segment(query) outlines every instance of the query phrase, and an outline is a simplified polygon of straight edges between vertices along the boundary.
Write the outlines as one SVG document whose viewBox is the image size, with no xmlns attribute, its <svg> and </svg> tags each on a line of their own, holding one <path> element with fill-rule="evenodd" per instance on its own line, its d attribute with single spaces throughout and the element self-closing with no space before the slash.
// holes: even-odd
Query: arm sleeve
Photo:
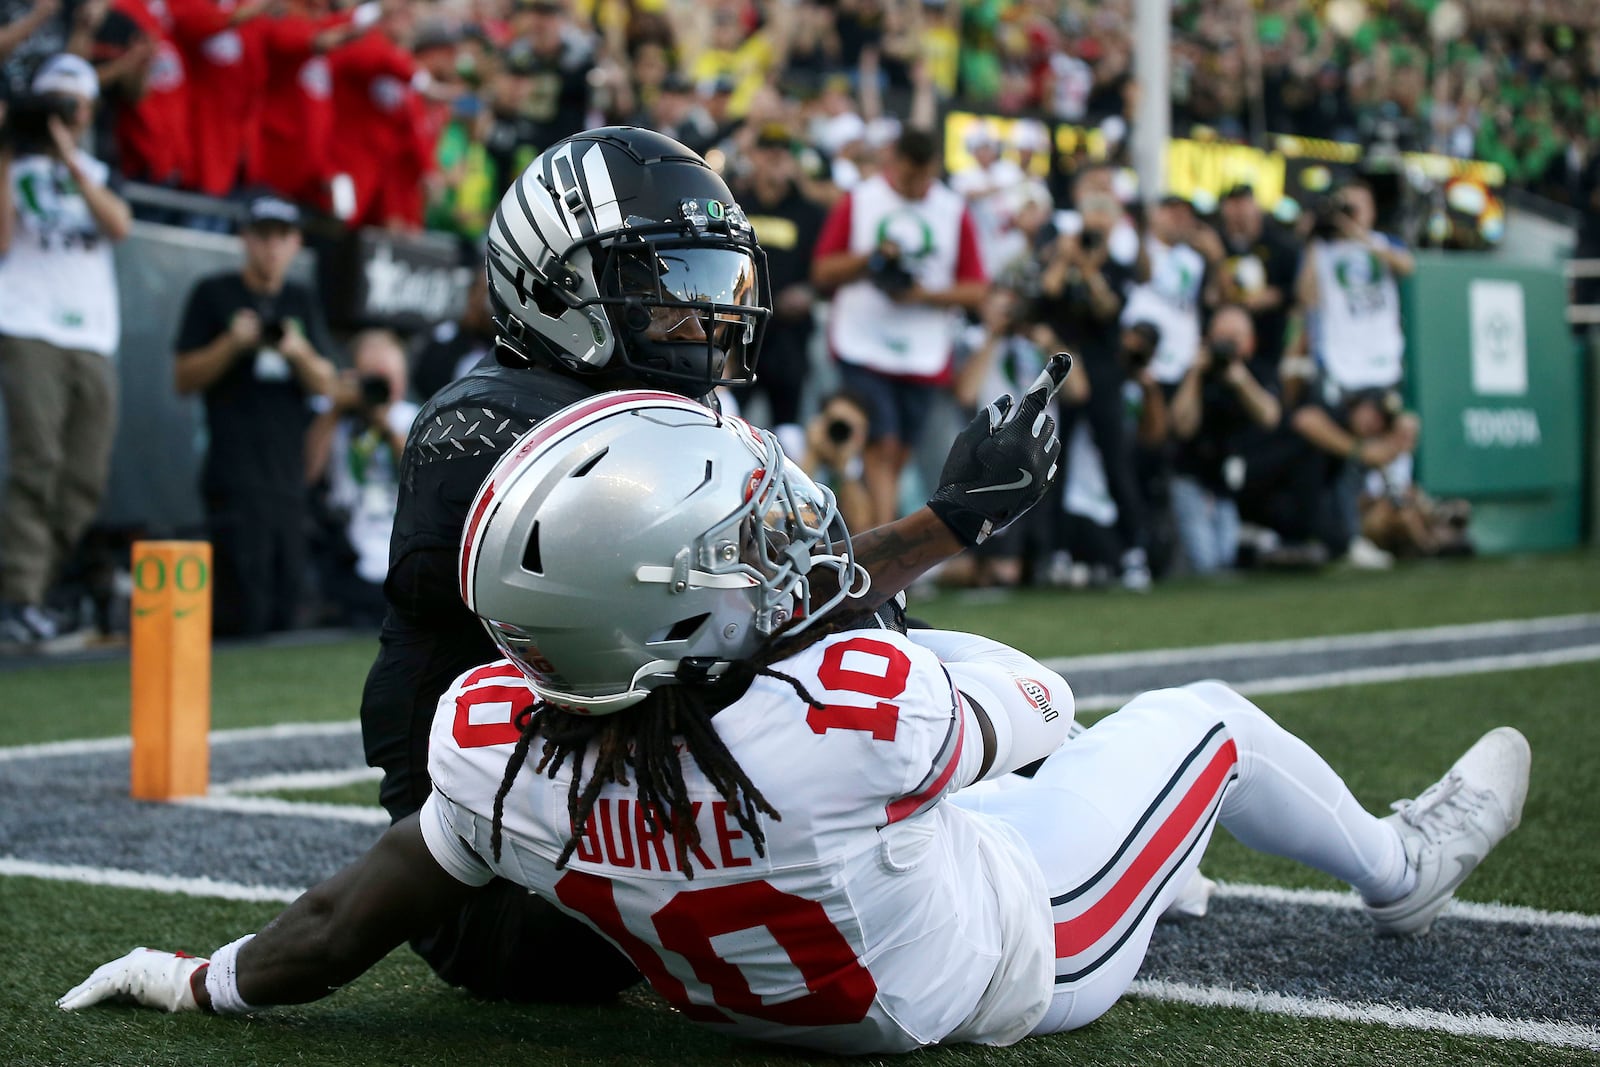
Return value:
<svg viewBox="0 0 1600 1067">
<path fill-rule="evenodd" d="M 466 843 L 456 830 L 451 820 L 455 804 L 435 791 L 425 801 L 419 816 L 422 835 L 430 853 L 443 870 L 464 884 L 471 886 L 482 886 L 494 878 L 492 870 Z"/>
<path fill-rule="evenodd" d="M 847 192 L 838 202 L 828 214 L 813 250 L 813 259 L 828 255 L 848 251 L 851 225 L 852 197 Z"/>
<path fill-rule="evenodd" d="M 939 656 L 969 715 L 986 717 L 994 733 L 994 749 L 990 765 L 982 777 L 990 780 L 1052 753 L 1065 741 L 1073 720 L 1074 703 L 1070 686 L 1059 674 L 1018 650 L 975 634 L 913 628 L 907 635 L 911 640 Z"/>
</svg>

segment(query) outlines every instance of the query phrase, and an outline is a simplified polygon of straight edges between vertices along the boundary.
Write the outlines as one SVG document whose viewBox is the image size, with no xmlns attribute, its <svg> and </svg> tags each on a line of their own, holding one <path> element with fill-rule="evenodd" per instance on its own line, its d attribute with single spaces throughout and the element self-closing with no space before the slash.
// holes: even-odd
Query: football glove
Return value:
<svg viewBox="0 0 1600 1067">
<path fill-rule="evenodd" d="M 1013 402 L 1008 394 L 983 409 L 955 439 L 945 461 L 938 488 L 927 505 L 966 546 L 976 546 L 1017 519 L 1041 499 L 1056 474 L 1061 446 L 1053 420 L 1044 410 L 1071 366 L 1070 360 L 1054 365 L 1031 386 L 1013 416 L 1008 419 Z"/>
<path fill-rule="evenodd" d="M 70 1012 L 109 1000 L 130 1000 L 138 1004 L 171 1012 L 199 1010 L 190 984 L 194 973 L 210 962 L 203 958 L 139 947 L 119 959 L 104 964 L 56 1002 L 57 1007 Z"/>
</svg>

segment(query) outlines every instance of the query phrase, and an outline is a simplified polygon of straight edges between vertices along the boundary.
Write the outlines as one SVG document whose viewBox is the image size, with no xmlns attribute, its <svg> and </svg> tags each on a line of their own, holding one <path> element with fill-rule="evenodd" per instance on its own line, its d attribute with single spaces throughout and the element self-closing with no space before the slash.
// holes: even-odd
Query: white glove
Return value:
<svg viewBox="0 0 1600 1067">
<path fill-rule="evenodd" d="M 191 977 L 210 961 L 204 958 L 138 947 L 121 958 L 103 965 L 57 1001 L 55 1005 L 64 1010 L 73 1011 L 109 1000 L 130 1000 L 141 1005 L 173 1012 L 199 1009 L 191 988 Z"/>
</svg>

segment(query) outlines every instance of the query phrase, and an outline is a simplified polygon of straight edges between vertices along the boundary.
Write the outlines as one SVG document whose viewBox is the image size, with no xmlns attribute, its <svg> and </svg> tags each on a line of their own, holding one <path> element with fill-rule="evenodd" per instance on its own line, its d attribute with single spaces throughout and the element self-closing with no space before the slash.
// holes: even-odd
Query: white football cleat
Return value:
<svg viewBox="0 0 1600 1067">
<path fill-rule="evenodd" d="M 1501 727 L 1488 732 L 1455 763 L 1445 777 L 1414 799 L 1397 801 L 1384 821 L 1393 825 L 1402 839 L 1408 864 L 1416 871 L 1416 886 L 1403 897 L 1384 905 L 1365 905 L 1380 935 L 1424 934 L 1453 897 L 1454 892 L 1497 843 L 1519 824 L 1528 786 L 1531 754 L 1527 739 L 1513 727 Z"/>
</svg>

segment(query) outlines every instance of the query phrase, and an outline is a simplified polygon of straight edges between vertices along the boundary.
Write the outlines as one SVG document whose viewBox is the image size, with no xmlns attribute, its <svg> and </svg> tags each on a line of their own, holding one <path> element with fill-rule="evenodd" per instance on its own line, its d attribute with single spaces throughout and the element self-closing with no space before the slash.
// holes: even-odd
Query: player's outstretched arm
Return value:
<svg viewBox="0 0 1600 1067">
<path fill-rule="evenodd" d="M 416 814 L 393 825 L 369 852 L 328 880 L 307 891 L 256 935 L 218 950 L 210 960 L 140 948 L 100 968 L 56 1003 L 65 1010 L 75 1010 L 108 1000 L 125 1000 L 170 1011 L 198 1009 L 229 1012 L 317 1000 L 363 973 L 410 936 L 431 929 L 472 890 L 439 867 L 424 842 Z"/>
<path fill-rule="evenodd" d="M 1061 442 L 1046 408 L 1072 368 L 1071 356 L 1063 352 L 1053 356 L 1012 413 L 1012 398 L 1006 395 L 982 410 L 956 438 L 946 458 L 938 486 L 927 505 L 965 546 L 976 546 L 1023 515 L 1041 499 L 1057 473 Z"/>
<path fill-rule="evenodd" d="M 983 409 L 957 437 L 948 453 L 939 486 L 928 505 L 898 520 L 851 536 L 856 559 L 872 576 L 872 587 L 858 603 L 863 610 L 876 610 L 935 565 L 986 539 L 992 532 L 1014 521 L 1041 499 L 1056 474 L 1061 445 L 1046 407 L 1071 369 L 1071 358 L 1064 353 L 1052 358 L 1045 372 L 1032 384 L 1013 417 L 1008 418 L 1013 403 L 1009 395 Z"/>
</svg>

